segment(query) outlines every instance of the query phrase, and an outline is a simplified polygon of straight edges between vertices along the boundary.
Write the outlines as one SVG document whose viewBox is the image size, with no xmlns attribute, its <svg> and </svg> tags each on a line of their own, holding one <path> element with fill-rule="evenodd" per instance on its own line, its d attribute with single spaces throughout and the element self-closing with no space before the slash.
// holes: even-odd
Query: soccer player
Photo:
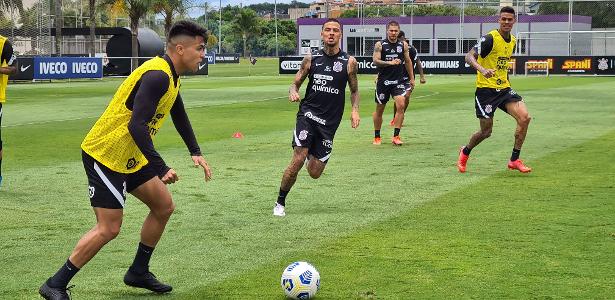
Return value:
<svg viewBox="0 0 615 300">
<path fill-rule="evenodd" d="M 358 68 L 356 59 L 340 49 L 341 25 L 337 19 L 329 19 L 322 25 L 321 36 L 325 46 L 315 54 L 305 56 L 292 84 L 289 89 L 289 101 L 294 102 L 301 100 L 294 130 L 292 143 L 293 151 L 293 157 L 282 178 L 278 198 L 273 210 L 273 216 L 285 216 L 286 196 L 296 181 L 298 173 L 305 162 L 309 175 L 315 179 L 320 177 L 331 155 L 335 133 L 341 121 L 344 109 L 346 84 L 350 86 L 350 99 L 352 107 L 351 118 L 351 128 L 357 128 L 360 122 L 359 109 L 359 96 L 357 76 Z M 300 100 L 299 89 L 307 76 L 309 80 L 304 99 Z"/>
<path fill-rule="evenodd" d="M 394 99 L 396 106 L 394 130 L 392 142 L 395 145 L 401 146 L 403 143 L 399 135 L 403 123 L 405 108 L 405 100 L 406 88 L 404 81 L 403 69 L 405 69 L 409 75 L 409 82 L 411 90 L 414 86 L 414 74 L 412 68 L 412 61 L 409 55 L 409 49 L 408 44 L 398 38 L 400 27 L 399 23 L 395 21 L 391 21 L 386 25 L 387 33 L 387 38 L 377 42 L 375 45 L 373 56 L 373 62 L 378 69 L 378 76 L 375 94 L 376 110 L 373 114 L 374 130 L 374 145 L 381 145 L 381 138 L 380 133 L 384 109 L 391 96 Z"/>
<path fill-rule="evenodd" d="M 511 87 L 508 75 L 508 65 L 516 44 L 516 39 L 511 33 L 512 28 L 516 21 L 515 10 L 511 7 L 507 6 L 501 8 L 498 21 L 500 29 L 494 30 L 483 36 L 477 44 L 466 54 L 465 61 L 477 70 L 477 74 L 475 98 L 475 110 L 480 122 L 480 129 L 471 136 L 468 144 L 460 149 L 457 165 L 459 172 L 465 172 L 467 161 L 472 150 L 480 143 L 491 135 L 495 110 L 499 108 L 513 117 L 517 122 L 514 145 L 508 168 L 525 173 L 532 171 L 519 158 L 522 145 L 523 145 L 531 118 L 521 96 L 514 91 Z"/>
<path fill-rule="evenodd" d="M 17 73 L 17 66 L 16 68 L 17 61 L 11 44 L 6 37 L 0 35 L 0 129 L 3 111 L 3 105 L 6 100 L 6 91 L 8 83 L 8 76 Z M 2 162 L 3 146 L 2 148 L 1 129 L 0 132 L 0 186 L 2 182 L 1 164 Z"/>
<path fill-rule="evenodd" d="M 420 60 L 418 56 L 418 52 L 414 46 L 410 44 L 409 40 L 406 39 L 404 31 L 399 31 L 398 39 L 407 43 L 409 47 L 409 55 L 413 63 L 413 71 L 418 70 L 420 77 L 420 83 L 425 85 L 426 81 L 423 69 Z M 405 96 L 405 107 L 404 112 L 406 111 L 409 105 L 411 95 L 414 87 L 410 85 L 408 72 L 405 67 L 403 70 L 403 76 L 406 93 Z M 395 126 L 395 113 L 397 110 L 394 102 L 393 107 L 394 108 L 393 113 L 394 113 L 393 118 L 390 122 L 390 126 Z"/>
<path fill-rule="evenodd" d="M 87 135 L 81 145 L 83 161 L 89 184 L 89 197 L 98 223 L 80 239 L 67 261 L 40 287 L 39 292 L 45 299 L 68 299 L 67 285 L 73 276 L 107 243 L 115 238 L 120 230 L 127 191 L 149 207 L 150 211 L 143 224 L 135 258 L 124 277 L 124 283 L 130 286 L 147 289 L 157 293 L 171 292 L 172 287 L 159 281 L 149 269 L 149 261 L 175 206 L 170 193 L 165 184 L 172 184 L 179 179 L 177 173 L 166 164 L 154 148 L 152 138 L 158 132 L 167 116 L 171 115 L 174 125 L 188 148 L 195 167 L 203 167 L 206 181 L 211 179 L 211 170 L 202 155 L 179 93 L 180 82 L 179 75 L 189 72 L 196 72 L 204 54 L 207 31 L 198 25 L 188 21 L 179 21 L 173 25 L 168 34 L 166 55 L 149 60 L 132 72 L 119 88 L 105 111 Z"/>
</svg>

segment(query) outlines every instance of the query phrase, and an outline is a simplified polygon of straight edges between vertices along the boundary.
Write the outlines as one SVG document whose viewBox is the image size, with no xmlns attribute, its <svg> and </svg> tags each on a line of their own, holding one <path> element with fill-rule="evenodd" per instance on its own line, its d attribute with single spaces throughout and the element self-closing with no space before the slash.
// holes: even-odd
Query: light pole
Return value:
<svg viewBox="0 0 615 300">
<path fill-rule="evenodd" d="M 278 43 L 278 35 L 277 16 L 277 0 L 275 0 L 274 3 L 274 12 L 275 30 L 275 39 L 276 47 L 275 54 L 277 58 L 279 55 L 278 50 L 279 52 Z"/>
<path fill-rule="evenodd" d="M 219 2 L 219 34 L 218 38 L 219 44 L 218 54 L 222 53 L 221 52 L 221 48 L 222 38 L 221 34 L 222 18 L 222 7 L 221 0 Z"/>
<path fill-rule="evenodd" d="M 412 0 L 410 4 L 411 4 L 411 8 L 410 23 L 410 40 L 409 38 L 411 45 L 413 41 L 413 16 L 414 4 L 414 0 Z"/>
<path fill-rule="evenodd" d="M 208 26 L 208 3 L 206 0 L 204 4 L 203 3 L 204 13 L 205 28 L 209 27 Z"/>
<path fill-rule="evenodd" d="M 461 5 L 460 16 L 459 35 L 459 40 L 458 45 L 460 50 L 455 52 L 463 53 L 464 51 L 463 47 L 464 35 L 465 12 L 465 2 L 462 2 Z"/>
</svg>

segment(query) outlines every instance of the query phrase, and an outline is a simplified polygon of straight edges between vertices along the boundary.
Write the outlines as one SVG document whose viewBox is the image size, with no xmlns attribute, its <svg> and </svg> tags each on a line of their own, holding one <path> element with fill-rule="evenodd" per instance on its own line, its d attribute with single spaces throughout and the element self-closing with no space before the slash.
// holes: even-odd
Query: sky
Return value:
<svg viewBox="0 0 615 300">
<path fill-rule="evenodd" d="M 232 5 L 241 5 L 239 4 L 248 5 L 268 2 L 270 3 L 274 3 L 274 0 L 222 0 L 222 6 L 225 6 L 229 4 Z M 206 2 L 208 2 L 210 6 L 218 7 L 220 2 L 220 0 L 195 0 L 193 1 L 197 4 L 202 4 Z M 279 0 L 276 2 L 281 3 L 289 3 L 292 1 L 290 0 Z M 304 0 L 297 0 L 300 2 L 310 3 L 314 1 Z"/>
<path fill-rule="evenodd" d="M 241 5 L 247 6 L 253 4 L 270 2 L 268 3 L 274 3 L 274 0 L 222 0 L 221 2 L 223 7 L 229 5 L 238 5 L 243 4 Z M 195 6 L 199 6 L 207 2 L 209 6 L 217 10 L 220 5 L 220 0 L 193 0 Z M 202 9 L 194 8 L 188 13 L 192 17 L 197 17 L 203 15 Z M 293 0 L 278 0 L 277 3 L 289 3 Z M 299 2 L 311 3 L 314 0 L 296 0 Z"/>
</svg>

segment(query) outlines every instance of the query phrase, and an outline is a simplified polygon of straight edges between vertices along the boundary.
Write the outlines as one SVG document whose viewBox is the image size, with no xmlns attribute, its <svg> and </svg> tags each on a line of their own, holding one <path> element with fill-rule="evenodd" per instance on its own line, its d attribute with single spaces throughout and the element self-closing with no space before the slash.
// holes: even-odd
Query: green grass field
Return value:
<svg viewBox="0 0 615 300">
<path fill-rule="evenodd" d="M 213 170 L 215 179 L 205 184 L 201 170 L 192 168 L 188 153 L 169 120 L 155 139 L 156 148 L 182 179 L 169 187 L 178 206 L 152 259 L 151 270 L 175 288 L 171 294 L 161 297 L 125 286 L 121 278 L 133 259 L 146 206 L 129 196 L 121 235 L 109 244 L 74 278 L 74 299 L 285 299 L 278 281 L 284 267 L 297 259 L 312 262 L 322 274 L 318 299 L 610 299 L 615 295 L 615 120 L 615 79 L 592 77 L 513 77 L 514 88 L 525 98 L 533 119 L 521 156 L 534 170 L 529 175 L 506 170 L 513 142 L 514 121 L 502 112 L 497 112 L 493 135 L 472 152 L 467 174 L 458 173 L 455 166 L 458 149 L 479 126 L 474 114 L 473 76 L 428 76 L 428 83 L 417 87 L 402 132 L 404 147 L 372 146 L 373 76 L 360 76 L 362 122 L 357 130 L 350 128 L 349 107 L 336 137 L 333 154 L 322 178 L 313 181 L 303 169 L 295 186 L 288 196 L 286 218 L 274 218 L 271 213 L 283 171 L 291 158 L 290 143 L 297 105 L 286 100 L 292 76 L 278 76 L 275 60 L 262 59 L 250 70 L 247 64 L 210 66 L 210 78 L 184 78 L 182 94 L 202 149 Z M 87 183 L 80 156 L 79 143 L 105 107 L 122 79 L 10 85 L 2 122 L 4 152 L 0 226 L 0 299 L 36 299 L 38 287 L 65 261 L 80 236 L 92 227 L 95 221 L 87 195 Z M 387 142 L 393 128 L 383 126 L 383 136 Z M 242 140 L 230 137 L 239 130 L 246 136 Z"/>
</svg>

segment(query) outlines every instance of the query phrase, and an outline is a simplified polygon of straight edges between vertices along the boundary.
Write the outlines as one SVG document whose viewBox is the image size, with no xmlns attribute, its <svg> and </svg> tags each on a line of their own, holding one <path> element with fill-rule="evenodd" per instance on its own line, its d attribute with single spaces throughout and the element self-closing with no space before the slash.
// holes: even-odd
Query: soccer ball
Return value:
<svg viewBox="0 0 615 300">
<path fill-rule="evenodd" d="M 306 262 L 294 262 L 285 268 L 281 277 L 281 285 L 287 297 L 293 299 L 300 299 L 304 300 L 313 298 L 319 289 L 320 287 L 320 277 L 319 273 L 314 266 Z"/>
</svg>

